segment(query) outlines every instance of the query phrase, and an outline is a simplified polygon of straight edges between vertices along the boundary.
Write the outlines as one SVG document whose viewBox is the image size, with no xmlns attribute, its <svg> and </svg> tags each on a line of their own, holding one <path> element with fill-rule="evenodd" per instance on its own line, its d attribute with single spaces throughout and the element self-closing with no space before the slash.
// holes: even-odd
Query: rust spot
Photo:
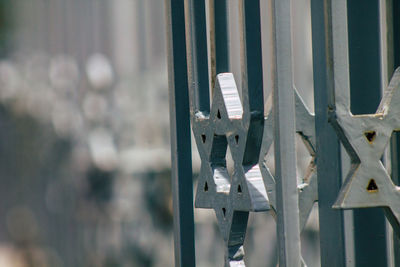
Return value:
<svg viewBox="0 0 400 267">
<path fill-rule="evenodd" d="M 367 191 L 371 193 L 376 192 L 378 191 L 378 187 L 374 179 L 370 179 L 370 180 L 366 189 L 367 189 Z"/>
</svg>

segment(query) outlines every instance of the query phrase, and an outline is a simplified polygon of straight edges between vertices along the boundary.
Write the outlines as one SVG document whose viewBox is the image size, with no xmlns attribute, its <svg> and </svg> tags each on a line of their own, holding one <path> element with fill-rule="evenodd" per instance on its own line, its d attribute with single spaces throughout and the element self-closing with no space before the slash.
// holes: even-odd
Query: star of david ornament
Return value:
<svg viewBox="0 0 400 267">
<path fill-rule="evenodd" d="M 336 202 L 333 208 L 355 208 L 384 207 L 387 216 L 395 231 L 400 236 L 399 226 L 400 216 L 400 188 L 393 184 L 390 176 L 381 161 L 385 149 L 389 143 L 392 133 L 400 130 L 400 69 L 397 69 L 394 74 L 380 104 L 376 113 L 367 115 L 352 115 L 348 106 L 345 98 L 338 97 L 336 104 L 336 111 L 331 113 L 330 120 L 351 159 L 352 165 L 339 194 Z"/>
<path fill-rule="evenodd" d="M 193 130 L 201 161 L 201 166 L 195 202 L 195 207 L 214 209 L 217 219 L 219 228 L 225 241 L 225 266 L 245 266 L 243 245 L 247 227 L 249 211 L 264 211 L 270 209 L 268 197 L 259 165 L 259 158 L 263 132 L 264 119 L 262 114 L 251 113 L 247 102 L 243 100 L 243 107 L 233 75 L 228 72 L 217 75 L 215 88 L 213 93 L 211 110 L 209 116 L 199 112 L 192 117 Z M 232 175 L 227 168 L 226 156 L 229 146 L 234 164 Z M 245 95 L 242 99 L 248 99 Z"/>
<path fill-rule="evenodd" d="M 317 178 L 317 173 L 315 165 L 315 123 L 314 116 L 308 109 L 295 88 L 295 99 L 296 133 L 300 135 L 306 147 L 312 158 L 307 170 L 305 176 L 300 179 L 302 182 L 298 184 L 299 204 L 300 229 L 303 230 L 313 206 L 318 199 Z M 264 128 L 264 135 L 262 149 L 263 161 L 261 165 L 262 173 L 267 187 L 271 207 L 275 210 L 276 205 L 275 196 L 275 178 L 267 166 L 265 161 L 265 157 L 268 153 L 274 140 L 273 133 L 273 116 L 271 111 L 266 120 Z"/>
<path fill-rule="evenodd" d="M 308 109 L 296 89 L 294 89 L 295 97 L 296 133 L 300 135 L 308 151 L 312 158 L 307 169 L 305 176 L 301 178 L 301 182 L 297 185 L 299 201 L 299 214 L 300 230 L 302 231 L 304 228 L 311 212 L 313 205 L 318 199 L 317 171 L 315 164 L 315 149 L 316 145 L 315 130 L 315 117 Z M 265 157 L 268 153 L 274 141 L 273 124 L 274 124 L 272 110 L 266 119 L 264 127 L 264 134 L 261 155 L 261 168 L 265 183 L 268 190 L 268 194 L 272 211 L 276 213 L 275 178 L 267 166 L 265 161 Z M 307 266 L 302 258 L 302 266 Z"/>
</svg>

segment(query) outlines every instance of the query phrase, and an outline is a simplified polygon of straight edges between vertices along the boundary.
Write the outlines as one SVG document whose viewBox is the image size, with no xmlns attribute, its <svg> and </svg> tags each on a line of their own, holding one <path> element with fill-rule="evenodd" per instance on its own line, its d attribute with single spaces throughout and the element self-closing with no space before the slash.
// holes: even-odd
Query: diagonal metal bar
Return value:
<svg viewBox="0 0 400 267">
<path fill-rule="evenodd" d="M 296 169 L 295 140 L 295 122 L 294 99 L 292 67 L 292 45 L 291 22 L 291 0 L 274 1 L 275 43 L 276 61 L 275 82 L 276 86 L 273 91 L 273 97 L 274 103 L 273 112 L 274 116 L 275 150 L 276 190 L 277 226 L 279 260 L 279 266 L 301 266 L 300 231 Z"/>
<path fill-rule="evenodd" d="M 328 111 L 333 110 L 335 105 L 334 92 L 335 81 L 336 77 L 340 73 L 334 71 L 334 56 L 338 57 L 343 54 L 337 46 L 338 40 L 335 47 L 337 54 L 333 54 L 334 46 L 333 41 L 333 35 L 339 35 L 343 27 L 336 28 L 335 32 L 333 32 L 332 12 L 334 11 L 340 14 L 340 10 L 336 5 L 332 11 L 332 0 L 311 0 L 313 56 L 314 82 L 314 97 L 315 109 L 316 131 L 317 141 L 316 139 L 317 162 L 319 206 L 320 244 L 321 262 L 321 266 L 339 267 L 346 266 L 346 257 L 344 220 L 343 211 L 339 210 L 333 210 L 332 206 L 338 195 L 341 185 L 341 151 L 339 141 L 334 130 L 328 122 Z M 338 78 L 337 83 L 347 83 Z M 343 44 L 348 40 L 341 40 Z M 347 65 L 346 60 L 343 65 Z M 345 58 L 342 58 L 342 64 Z"/>
<path fill-rule="evenodd" d="M 175 259 L 175 266 L 181 267 L 195 267 L 194 229 L 193 206 L 193 195 L 190 130 L 188 84 L 186 54 L 184 4 L 183 0 L 165 0 L 166 8 L 168 43 L 168 62 L 169 84 L 170 117 L 171 137 L 171 171 L 173 202 L 174 220 L 174 237 Z"/>
</svg>

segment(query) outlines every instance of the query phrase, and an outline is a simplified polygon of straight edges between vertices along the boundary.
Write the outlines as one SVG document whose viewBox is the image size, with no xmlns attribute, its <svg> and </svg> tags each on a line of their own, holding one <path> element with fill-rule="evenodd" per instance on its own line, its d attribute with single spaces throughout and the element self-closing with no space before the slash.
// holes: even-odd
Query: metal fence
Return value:
<svg viewBox="0 0 400 267">
<path fill-rule="evenodd" d="M 268 14 L 260 7 L 265 1 L 187 0 L 166 0 L 168 36 L 172 172 L 176 266 L 195 266 L 195 251 L 193 209 L 193 184 L 191 164 L 191 129 L 202 161 L 194 199 L 196 208 L 213 209 L 225 244 L 225 266 L 244 266 L 244 243 L 249 213 L 269 211 L 274 214 L 277 224 L 279 266 L 307 266 L 301 255 L 301 234 L 314 203 L 318 200 L 321 266 L 400 266 L 400 197 L 398 161 L 400 120 L 400 71 L 394 69 L 400 65 L 400 19 L 400 2 L 388 0 L 311 0 L 309 6 L 311 17 L 314 98 L 315 114 L 311 113 L 293 84 L 293 15 L 297 12 L 291 0 L 266 1 L 272 10 Z M 296 171 L 296 134 L 303 140 L 311 157 L 307 172 L 300 178 Z M 240 43 L 236 45 L 230 36 L 231 5 L 239 6 Z M 266 64 L 272 65 L 272 109 L 266 108 L 264 81 Z M 262 19 L 273 32 L 272 56 L 268 62 L 262 59 L 265 48 L 262 43 L 265 30 Z M 240 58 L 241 77 L 233 77 L 230 48 L 240 45 L 240 53 L 232 55 Z M 274 149 L 275 166 L 273 171 L 266 165 L 265 159 L 272 145 Z M 232 155 L 232 171 L 228 166 L 228 153 Z M 237 85 L 235 80 L 240 80 L 242 85 Z"/>
</svg>

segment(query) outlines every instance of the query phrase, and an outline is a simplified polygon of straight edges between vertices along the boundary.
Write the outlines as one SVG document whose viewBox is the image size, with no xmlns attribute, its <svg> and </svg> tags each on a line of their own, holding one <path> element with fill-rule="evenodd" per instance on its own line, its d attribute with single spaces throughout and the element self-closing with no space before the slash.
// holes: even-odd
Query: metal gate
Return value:
<svg viewBox="0 0 400 267">
<path fill-rule="evenodd" d="M 315 115 L 311 113 L 294 86 L 293 75 L 293 15 L 296 11 L 291 0 L 260 1 L 256 0 L 227 1 L 223 0 L 203 0 L 166 0 L 168 36 L 173 202 L 174 212 L 175 266 L 195 266 L 193 199 L 197 208 L 213 209 L 225 244 L 225 266 L 245 266 L 243 242 L 245 238 L 249 212 L 271 211 L 276 218 L 277 226 L 279 266 L 307 266 L 301 255 L 300 236 L 314 203 L 318 201 L 320 237 L 321 266 L 400 266 L 400 197 L 398 160 L 400 121 L 400 70 L 395 70 L 400 64 L 400 2 L 389 0 L 310 0 Z M 268 17 L 273 33 L 273 50 L 272 109 L 267 109 L 264 101 L 262 27 L 261 19 Z M 229 5 L 239 5 L 240 47 L 241 77 L 234 77 L 229 60 L 229 52 L 233 44 L 229 37 Z M 297 177 L 295 135 L 301 136 L 311 157 L 307 173 L 302 177 Z M 194 198 L 191 161 L 191 129 L 194 136 L 201 161 L 200 175 Z M 264 159 L 274 145 L 275 173 L 271 172 Z M 227 168 L 227 150 L 233 155 L 233 172 Z M 271 13 L 261 13 L 260 2 L 271 4 Z M 242 81 L 241 88 L 236 84 L 235 79 Z"/>
</svg>

